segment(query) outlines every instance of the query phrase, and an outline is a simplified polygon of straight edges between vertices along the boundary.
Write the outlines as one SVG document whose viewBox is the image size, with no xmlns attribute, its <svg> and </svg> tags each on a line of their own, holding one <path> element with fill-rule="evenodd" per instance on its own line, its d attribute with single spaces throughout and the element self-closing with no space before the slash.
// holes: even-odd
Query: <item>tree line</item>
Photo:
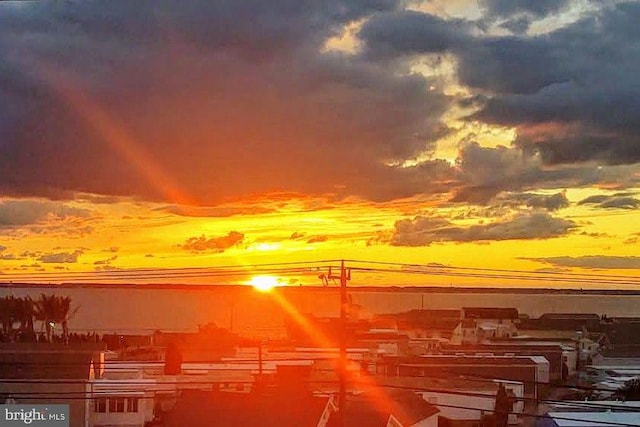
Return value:
<svg viewBox="0 0 640 427">
<path fill-rule="evenodd" d="M 0 341 L 27 341 L 25 342 L 45 340 L 51 342 L 56 336 L 55 332 L 58 327 L 62 327 L 61 336 L 64 342 L 68 342 L 69 333 L 68 322 L 77 311 L 79 307 L 73 307 L 70 297 L 54 295 L 47 295 L 43 293 L 36 301 L 29 296 L 25 297 L 5 296 L 0 298 L 0 318 L 1 332 Z M 36 333 L 34 322 L 40 322 L 40 331 Z"/>
</svg>

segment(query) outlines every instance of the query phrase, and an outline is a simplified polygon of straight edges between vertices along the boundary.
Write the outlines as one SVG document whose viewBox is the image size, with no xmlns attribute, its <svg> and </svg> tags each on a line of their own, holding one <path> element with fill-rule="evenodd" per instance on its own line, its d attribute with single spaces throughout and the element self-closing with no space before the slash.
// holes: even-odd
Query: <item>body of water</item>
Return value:
<svg viewBox="0 0 640 427">
<path fill-rule="evenodd" d="M 78 310 L 70 322 L 71 331 L 85 331 L 131 333 L 150 333 L 155 330 L 178 331 L 195 331 L 197 327 L 211 322 L 249 337 L 284 337 L 285 304 L 303 314 L 313 314 L 319 316 L 337 316 L 339 312 L 339 290 L 335 288 L 292 288 L 279 290 L 277 296 L 272 293 L 259 293 L 250 288 L 224 287 L 185 289 L 144 289 L 138 286 L 109 288 L 100 286 L 68 287 L 42 286 L 18 287 L 0 287 L 0 295 L 30 296 L 36 300 L 42 293 L 69 296 Z M 413 309 L 459 309 L 463 307 L 514 307 L 534 318 L 549 312 L 606 314 L 610 316 L 640 316 L 640 294 L 600 294 L 455 292 L 376 291 L 355 289 L 350 291 L 353 303 L 361 305 L 361 316 L 407 311 Z"/>
</svg>

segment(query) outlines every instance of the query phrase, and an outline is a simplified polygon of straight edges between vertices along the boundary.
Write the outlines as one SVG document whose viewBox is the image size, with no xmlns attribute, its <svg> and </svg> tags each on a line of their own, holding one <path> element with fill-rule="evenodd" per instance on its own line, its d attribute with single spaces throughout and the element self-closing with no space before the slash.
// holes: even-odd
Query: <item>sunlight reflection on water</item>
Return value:
<svg viewBox="0 0 640 427">
<path fill-rule="evenodd" d="M 272 296 L 256 292 L 251 289 L 220 289 L 200 290 L 72 288 L 57 289 L 51 288 L 12 289 L 0 288 L 0 295 L 31 296 L 36 299 L 41 293 L 53 293 L 70 296 L 79 309 L 70 323 L 71 330 L 81 331 L 150 333 L 154 330 L 197 330 L 197 326 L 213 322 L 220 327 L 231 328 L 236 332 L 249 337 L 272 338 L 285 337 L 284 321 L 285 316 L 282 309 Z M 458 309 L 465 306 L 502 307 L 516 307 L 520 312 L 536 317 L 546 312 L 577 312 L 603 314 L 610 316 L 640 316 L 640 295 L 527 294 L 485 293 L 441 293 L 356 291 L 351 293 L 354 303 L 361 306 L 361 316 L 366 317 L 372 314 L 399 312 L 414 309 Z M 337 316 L 339 307 L 338 289 L 307 289 L 295 288 L 283 291 L 286 298 L 303 314 L 311 313 L 318 316 Z"/>
</svg>

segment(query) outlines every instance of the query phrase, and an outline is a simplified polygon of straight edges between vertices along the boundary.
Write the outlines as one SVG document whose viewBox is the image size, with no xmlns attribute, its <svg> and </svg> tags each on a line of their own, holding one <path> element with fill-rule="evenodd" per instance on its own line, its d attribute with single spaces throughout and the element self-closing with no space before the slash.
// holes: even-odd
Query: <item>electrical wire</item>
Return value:
<svg viewBox="0 0 640 427">
<path fill-rule="evenodd" d="M 72 384 L 88 384 L 99 390 L 92 389 L 92 395 L 122 393 L 132 392 L 125 386 L 141 386 L 170 385 L 198 385 L 202 386 L 228 384 L 255 384 L 256 380 L 250 381 L 224 380 L 208 381 L 156 381 L 152 378 L 147 378 L 148 381 L 136 380 L 122 380 L 118 379 L 112 380 L 105 379 L 100 382 L 83 381 Z M 622 412 L 637 412 L 640 408 L 631 408 L 617 405 L 605 404 L 594 401 L 571 401 L 520 396 L 514 398 L 516 402 L 520 401 L 524 402 L 545 403 L 553 405 L 561 405 L 594 409 L 615 410 Z M 494 395 L 480 392 L 454 390 L 450 388 L 436 388 L 423 385 L 402 385 L 377 382 L 377 386 L 385 388 L 394 388 L 415 391 L 474 397 L 490 397 Z M 44 392 L 26 391 L 10 393 L 15 397 L 26 396 L 33 397 L 37 396 L 62 395 L 68 396 L 85 395 L 85 391 L 72 391 Z M 335 384 L 335 380 L 308 380 L 307 384 Z M 412 378 L 446 380 L 451 380 L 451 378 L 429 376 L 425 377 L 402 376 L 401 378 Z M 151 388 L 152 392 L 167 392 L 176 391 L 176 388 Z M 492 384 L 496 385 L 501 382 L 506 383 L 523 383 L 516 380 L 492 380 Z M 347 382 L 353 385 L 369 385 L 356 380 Z M 122 389 L 111 388 L 107 390 L 108 386 L 115 387 L 120 385 Z M 397 377 L 380 377 L 378 381 L 387 378 L 399 378 Z M 319 370 L 328 372 L 330 370 Z M 335 373 L 335 369 L 330 371 Z"/>
<path fill-rule="evenodd" d="M 547 273 L 516 270 L 507 270 L 442 266 L 380 262 L 373 261 L 345 260 L 352 263 L 364 263 L 394 266 L 399 266 L 401 270 L 386 268 L 348 267 L 349 270 L 388 273 L 420 274 L 427 275 L 444 275 L 461 277 L 515 279 L 524 280 L 565 281 L 585 283 L 585 279 L 574 279 L 574 276 L 587 277 L 588 283 L 609 284 L 640 284 L 640 282 L 628 281 L 627 276 L 603 275 L 588 275 L 568 273 L 563 275 L 554 275 L 549 278 Z M 317 273 L 321 268 L 340 268 L 336 266 L 318 266 L 319 263 L 334 263 L 338 260 L 259 264 L 250 265 L 239 268 L 235 266 L 224 266 L 202 269 L 185 268 L 171 269 L 146 269 L 130 270 L 123 272 L 82 273 L 74 276 L 46 274 L 26 276 L 34 278 L 45 277 L 49 278 L 90 277 L 82 274 L 122 278 L 134 278 L 143 280 L 160 278 L 193 277 L 230 277 L 236 275 L 246 275 L 248 270 L 253 274 L 257 272 L 267 272 L 283 274 Z M 449 269 L 471 271 L 481 271 L 492 272 L 491 274 L 479 273 L 470 273 L 442 272 L 441 269 Z M 288 267 L 289 265 L 303 265 L 316 264 L 309 267 Z M 492 274 L 493 272 L 508 273 L 508 275 Z M 523 273 L 516 276 L 511 273 Z M 618 279 L 623 276 L 626 279 Z"/>
<path fill-rule="evenodd" d="M 363 267 L 348 267 L 353 271 L 361 271 L 381 273 L 408 274 L 455 277 L 493 279 L 508 280 L 522 280 L 544 282 L 588 284 L 611 285 L 636 285 L 640 286 L 640 280 L 614 280 L 586 279 L 551 277 L 546 278 L 533 276 L 519 275 L 504 275 L 485 273 L 471 273 L 457 272 L 435 271 L 412 270 L 406 269 L 398 270 L 387 268 Z"/>
<path fill-rule="evenodd" d="M 550 389 L 570 389 L 591 392 L 597 391 L 610 393 L 617 391 L 606 388 L 555 383 L 532 380 L 477 375 L 473 374 L 461 374 L 453 373 L 449 375 L 383 375 L 382 378 L 416 378 L 438 380 L 445 380 L 456 379 L 471 382 L 493 383 L 497 381 L 508 382 L 517 382 L 527 385 L 540 386 Z M 105 370 L 109 372 L 139 370 L 151 370 L 165 367 L 163 361 L 106 361 L 97 365 L 104 366 Z M 46 363 L 12 361 L 0 362 L 0 366 L 34 366 L 40 368 L 66 368 L 83 367 L 87 365 L 80 363 L 54 363 L 50 362 Z M 337 355 L 318 355 L 312 358 L 307 357 L 303 358 L 288 357 L 274 358 L 270 359 L 266 357 L 261 360 L 263 364 L 273 363 L 293 362 L 338 361 Z M 224 360 L 209 362 L 184 362 L 183 365 L 195 364 L 214 365 L 256 365 L 260 364 L 260 359 L 244 359 L 239 361 L 235 360 Z M 82 379 L 51 379 L 35 380 L 29 379 L 24 382 L 44 382 L 55 383 L 60 382 L 71 383 L 86 381 Z M 20 383 L 23 379 L 6 379 L 6 381 Z M 184 370 L 203 370 L 203 367 L 184 368 Z M 138 367 L 125 367 L 116 365 L 138 364 Z M 360 360 L 350 359 L 354 364 Z M 424 365 L 427 369 L 430 365 Z M 208 367 L 207 370 L 215 370 Z M 334 370 L 324 370 L 328 372 Z"/>
<path fill-rule="evenodd" d="M 94 400 L 106 397 L 111 397 L 122 398 L 131 397 L 130 394 L 136 392 L 135 390 L 122 390 L 118 391 L 114 390 L 104 391 L 88 391 L 89 396 L 44 396 L 33 394 L 28 396 L 24 395 L 15 395 L 21 400 L 40 400 L 71 401 L 79 400 L 81 401 Z M 398 389 L 416 392 L 440 392 L 442 391 L 418 387 L 411 387 L 392 385 L 375 384 L 375 387 L 386 389 Z M 495 410 L 464 405 L 454 405 L 439 403 L 433 403 L 432 405 L 438 407 L 470 410 L 484 412 L 495 413 Z M 505 414 L 540 419 L 547 419 L 551 417 L 544 415 L 525 412 L 514 412 L 513 410 L 504 412 Z M 602 421 L 591 421 L 580 418 L 558 416 L 554 416 L 553 419 L 568 421 L 577 421 L 601 425 Z M 205 385 L 218 385 L 255 384 L 255 382 L 225 381 L 217 381 L 215 382 L 209 382 Z M 610 426 L 631 427 L 640 427 L 640 424 L 622 423 L 613 421 L 605 423 Z M 625 409 L 636 412 L 638 408 L 624 408 L 610 404 L 610 408 L 622 412 L 626 412 Z M 179 389 L 153 390 L 155 392 L 175 392 Z M 175 385 L 194 385 L 199 384 L 196 382 L 188 382 L 184 383 L 175 383 Z M 139 399 L 155 399 L 155 397 L 139 396 L 133 396 Z M 322 381 L 322 383 L 333 384 L 337 384 L 337 381 Z M 372 387 L 371 383 L 361 383 L 357 385 Z M 475 396 L 478 394 L 460 393 L 467 396 Z M 605 409 L 604 405 L 601 407 L 591 406 L 595 409 Z M 492 396 L 483 394 L 477 397 L 494 397 Z M 114 396 L 115 393 L 123 395 L 119 396 Z M 312 383 L 320 383 L 317 381 L 312 381 Z M 568 402 L 559 401 L 565 404 Z M 603 411 L 593 411 L 596 412 L 605 412 Z M 563 412 L 559 410 L 554 412 Z M 205 392 L 207 390 L 199 390 Z M 516 400 L 524 400 L 519 398 Z"/>
<path fill-rule="evenodd" d="M 212 267 L 152 268 L 81 272 L 69 272 L 63 273 L 53 272 L 31 273 L 6 273 L 2 275 L 3 282 L 21 280 L 25 281 L 44 280 L 55 280 L 62 281 L 98 279 L 102 278 L 113 279 L 144 279 L 194 277 L 228 277 L 246 274 L 255 274 L 256 272 L 289 274 L 296 273 L 314 272 L 325 267 L 325 264 L 338 262 L 338 260 L 317 260 L 315 261 L 303 261 L 272 263 L 266 263 L 242 265 L 224 265 Z"/>
<path fill-rule="evenodd" d="M 314 273 L 329 268 L 340 269 L 339 265 L 330 265 L 340 260 L 330 259 L 324 260 L 255 264 L 241 266 L 229 265 L 201 268 L 191 268 L 187 267 L 164 269 L 155 268 L 69 273 L 19 273 L 2 275 L 4 280 L 15 281 L 20 280 L 26 282 L 44 280 L 54 281 L 138 280 L 145 280 L 199 278 L 234 277 L 257 273 L 289 275 Z M 427 264 L 413 264 L 349 259 L 343 261 L 357 265 L 348 267 L 349 270 L 383 273 L 436 275 L 441 276 L 490 279 L 556 282 L 575 284 L 625 285 L 640 285 L 640 280 L 630 276 L 620 275 L 564 272 L 560 273 L 506 269 L 498 269 L 450 266 Z M 377 267 L 363 267 L 359 264 L 386 266 L 385 268 Z"/>
<path fill-rule="evenodd" d="M 586 273 L 562 272 L 539 271 L 537 270 L 533 271 L 513 269 L 504 269 L 473 267 L 467 267 L 443 265 L 426 264 L 404 263 L 377 261 L 372 261 L 352 259 L 345 259 L 344 262 L 393 266 L 404 268 L 420 268 L 432 270 L 443 270 L 443 269 L 479 271 L 514 273 L 528 274 L 546 276 L 575 276 L 586 277 L 609 278 L 629 278 L 629 276 L 608 274 Z"/>
</svg>

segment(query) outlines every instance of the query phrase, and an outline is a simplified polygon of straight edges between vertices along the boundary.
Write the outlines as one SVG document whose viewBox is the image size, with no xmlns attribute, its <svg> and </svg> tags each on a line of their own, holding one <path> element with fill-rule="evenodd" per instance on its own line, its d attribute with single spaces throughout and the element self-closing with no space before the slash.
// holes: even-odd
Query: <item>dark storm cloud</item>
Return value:
<svg viewBox="0 0 640 427">
<path fill-rule="evenodd" d="M 412 11 L 399 11 L 394 13 L 380 14 L 373 17 L 366 22 L 359 33 L 359 37 L 366 40 L 369 53 L 378 55 L 403 53 L 401 54 L 433 53 L 442 53 L 448 50 L 460 47 L 469 41 L 469 32 L 471 25 L 463 20 L 447 20 L 428 14 Z"/>
<path fill-rule="evenodd" d="M 522 193 L 510 194 L 500 197 L 499 201 L 502 203 L 510 203 L 519 204 L 533 208 L 542 208 L 551 211 L 558 210 L 569 206 L 569 202 L 564 191 L 550 195 L 530 193 Z"/>
<path fill-rule="evenodd" d="M 68 36 L 66 43 L 83 46 L 89 51 L 89 44 L 109 45 L 113 49 L 125 47 L 130 51 L 166 43 L 177 36 L 195 47 L 208 50 L 223 49 L 241 53 L 247 57 L 267 58 L 307 44 L 314 44 L 322 41 L 324 37 L 339 31 L 340 25 L 375 12 L 391 10 L 397 7 L 398 2 L 394 0 L 358 0 L 354 1 L 332 0 L 321 2 L 310 0 L 286 0 L 275 2 L 265 2 L 258 0 L 224 1 L 211 2 L 200 0 L 185 1 L 178 4 L 172 1 L 136 2 L 120 0 L 108 2 L 66 2 L 62 4 L 40 2 L 21 8 L 4 8 L 0 24 L 8 35 L 25 34 Z M 80 61 L 72 52 L 63 51 L 58 53 Z M 97 51 L 95 55 L 111 53 Z"/>
<path fill-rule="evenodd" d="M 534 151 L 540 153 L 545 163 L 550 165 L 594 161 L 612 165 L 637 163 L 640 158 L 640 140 L 637 135 L 622 130 L 616 134 L 613 130 L 607 135 L 598 135 L 599 131 L 596 130 L 592 133 L 585 129 L 565 132 L 561 130 L 555 135 L 543 131 L 524 134 L 518 137 L 514 143 L 528 151 Z"/>
<path fill-rule="evenodd" d="M 470 86 L 501 92 L 530 93 L 550 84 L 567 80 L 569 77 L 565 70 L 552 67 L 543 67 L 543 63 L 557 60 L 544 37 L 535 38 L 511 36 L 505 37 L 480 37 L 472 35 L 471 30 L 476 27 L 473 22 L 456 19 L 443 19 L 426 13 L 410 11 L 401 11 L 374 16 L 362 28 L 359 35 L 365 43 L 367 52 L 383 54 L 390 56 L 402 56 L 449 52 L 454 53 L 461 62 L 457 72 L 462 82 Z"/>
<path fill-rule="evenodd" d="M 6 200 L 0 202 L 0 228 L 30 225 L 42 222 L 48 219 L 60 220 L 73 217 L 80 218 L 85 218 L 90 216 L 90 211 L 84 209 L 73 207 L 63 203 L 50 201 L 38 200 Z"/>
<path fill-rule="evenodd" d="M 521 151 L 505 147 L 487 148 L 474 142 L 463 145 L 460 149 L 457 164 L 461 174 L 462 182 L 470 183 L 466 186 L 462 187 L 457 191 L 453 201 L 466 201 L 474 203 L 486 203 L 501 191 L 513 188 L 521 188 L 533 181 L 537 182 L 542 181 L 540 176 L 542 172 L 534 159 L 524 155 Z"/>
<path fill-rule="evenodd" d="M 617 194 L 615 195 L 596 195 L 587 197 L 579 202 L 580 205 L 590 205 L 602 208 L 627 209 L 635 209 L 640 207 L 640 200 L 630 195 L 622 194 Z"/>
<path fill-rule="evenodd" d="M 475 87 L 497 91 L 499 95 L 490 100 L 474 118 L 493 123 L 520 127 L 521 133 L 518 144 L 528 149 L 538 150 L 548 164 L 570 163 L 589 160 L 595 160 L 611 164 L 634 163 L 640 161 L 640 127 L 637 120 L 640 109 L 640 92 L 635 77 L 640 70 L 640 32 L 636 23 L 640 16 L 640 3 L 625 3 L 602 8 L 597 16 L 587 18 L 543 36 L 524 38 L 511 37 L 491 40 L 484 43 L 484 51 L 462 54 L 460 77 L 464 82 Z"/>
<path fill-rule="evenodd" d="M 521 34 L 527 32 L 530 26 L 535 19 L 539 19 L 561 11 L 570 4 L 569 0 L 481 0 L 480 5 L 484 8 L 485 15 L 482 21 L 484 26 L 486 26 L 497 23 L 501 27 L 506 29 L 516 34 Z"/>
<path fill-rule="evenodd" d="M 446 21 L 424 14 L 413 13 L 410 19 L 422 22 L 422 26 L 409 24 L 405 29 L 399 25 L 403 21 L 398 13 L 387 14 L 388 18 L 377 17 L 371 25 L 378 23 L 378 31 L 363 31 L 361 35 L 370 52 L 383 45 L 387 55 L 403 56 L 446 51 L 457 57 L 457 72 L 460 82 L 487 97 L 470 119 L 506 126 L 513 126 L 519 129 L 518 145 L 529 152 L 539 152 L 546 164 L 569 164 L 593 160 L 606 164 L 632 164 L 640 161 L 640 91 L 636 77 L 640 71 L 640 2 L 615 3 L 602 2 L 597 10 L 577 21 L 545 34 L 529 36 L 484 36 L 457 30 L 462 24 L 456 20 Z M 520 13 L 541 17 L 566 7 L 567 1 L 486 1 L 488 13 L 498 17 L 514 16 Z M 425 40 L 421 35 L 433 33 L 433 41 Z"/>
<path fill-rule="evenodd" d="M 538 17 L 543 17 L 559 11 L 564 8 L 569 4 L 569 0 L 481 0 L 480 4 L 486 9 L 486 13 L 493 16 L 506 17 L 520 13 L 529 13 Z"/>
<path fill-rule="evenodd" d="M 566 170 L 542 167 L 592 161 L 617 165 L 640 161 L 638 116 L 640 93 L 634 79 L 640 67 L 637 22 L 640 6 L 632 4 L 606 5 L 592 16 L 544 35 L 491 37 L 479 33 L 480 23 L 400 10 L 400 2 L 380 0 L 314 2 L 310 0 L 274 2 L 228 0 L 215 2 L 33 2 L 18 8 L 4 8 L 0 14 L 0 96 L 5 100 L 0 106 L 0 194 L 68 198 L 77 191 L 110 197 L 133 196 L 179 204 L 186 200 L 207 205 L 258 193 L 285 191 L 385 201 L 417 194 L 446 192 L 457 186 L 455 200 L 485 203 L 500 192 L 569 183 L 584 185 L 602 180 L 585 167 Z M 463 149 L 458 169 L 435 159 L 409 168 L 390 166 L 435 149 L 435 141 L 451 132 L 440 118 L 455 101 L 479 109 L 470 119 L 519 128 L 518 150 Z M 430 88 L 430 81 L 416 74 L 399 73 L 393 58 L 446 52 L 456 56 L 459 81 L 473 90 L 469 97 L 457 99 Z M 536 19 L 563 8 L 566 2 L 486 2 L 487 14 L 503 19 L 525 15 Z M 365 19 L 359 35 L 364 42 L 364 54 L 350 55 L 322 51 L 327 38 L 339 34 L 345 24 Z M 244 211 L 182 211 L 176 214 L 226 216 Z"/>
<path fill-rule="evenodd" d="M 9 9 L 0 18 L 0 70 L 12 69 L 10 82 L 0 87 L 0 96 L 15 94 L 16 104 L 0 106 L 3 140 L 0 146 L 0 192 L 18 195 L 43 194 L 53 191 L 76 191 L 107 195 L 133 195 L 151 199 L 168 199 L 165 188 L 177 188 L 190 200 L 213 204 L 225 198 L 271 191 L 353 194 L 378 201 L 423 192 L 425 180 L 441 174 L 443 164 L 435 162 L 404 170 L 388 165 L 433 148 L 433 141 L 448 131 L 439 119 L 452 100 L 441 93 L 430 91 L 426 80 L 416 75 L 399 76 L 392 70 L 360 57 L 321 52 L 325 39 L 338 33 L 345 23 L 396 8 L 395 1 L 296 1 L 272 3 L 255 1 L 189 2 L 40 3 Z"/>
<path fill-rule="evenodd" d="M 538 156 L 532 155 L 518 147 L 483 147 L 474 141 L 461 145 L 457 161 L 458 182 L 451 201 L 488 205 L 502 191 L 520 191 L 524 189 L 545 188 L 562 188 L 591 185 L 596 183 L 615 182 L 622 186 L 638 184 L 636 180 L 624 166 L 600 168 L 590 165 L 567 168 L 558 167 L 554 168 L 545 167 Z M 562 195 L 549 200 L 527 196 L 530 206 L 550 208 L 563 205 Z"/>
<path fill-rule="evenodd" d="M 532 196 L 526 199 L 526 206 L 536 208 L 543 208 L 549 210 L 557 210 L 569 206 L 569 202 L 567 198 L 565 193 L 558 193 L 553 195 L 529 195 Z"/>
<path fill-rule="evenodd" d="M 462 83 L 471 87 L 482 89 L 504 94 L 532 94 L 547 86 L 568 81 L 570 77 L 563 62 L 559 64 L 554 51 L 542 36 L 539 40 L 535 38 L 510 36 L 481 39 L 476 39 L 464 49 L 458 52 L 459 64 L 458 75 Z"/>
<path fill-rule="evenodd" d="M 534 212 L 519 214 L 512 218 L 491 223 L 474 225 L 465 227 L 456 225 L 443 218 L 431 218 L 419 216 L 412 219 L 399 220 L 395 224 L 395 230 L 390 243 L 396 246 L 425 246 L 438 242 L 477 242 L 497 240 L 515 240 L 544 239 L 564 236 L 577 226 L 573 221 L 553 217 L 545 212 Z"/>
<path fill-rule="evenodd" d="M 531 17 L 525 15 L 508 19 L 500 24 L 500 27 L 510 31 L 515 34 L 522 34 L 527 32 L 530 27 L 532 23 Z"/>
</svg>

